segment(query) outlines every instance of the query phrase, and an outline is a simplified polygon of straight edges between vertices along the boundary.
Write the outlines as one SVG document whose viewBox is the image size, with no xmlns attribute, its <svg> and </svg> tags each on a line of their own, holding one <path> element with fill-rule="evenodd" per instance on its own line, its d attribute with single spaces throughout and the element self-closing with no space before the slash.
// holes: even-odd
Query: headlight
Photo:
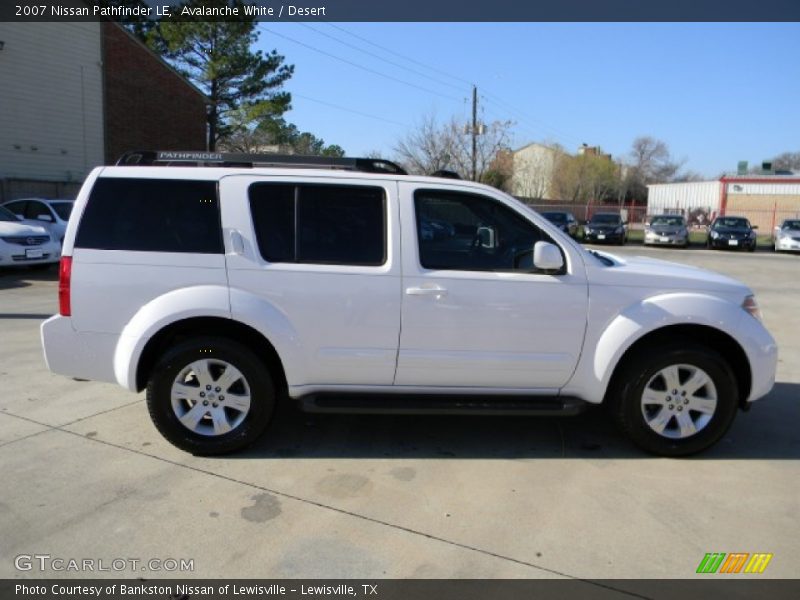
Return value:
<svg viewBox="0 0 800 600">
<path fill-rule="evenodd" d="M 759 307 L 754 295 L 748 295 L 744 300 L 742 304 L 742 308 L 752 316 L 761 322 L 762 319 L 762 315 Z"/>
<path fill-rule="evenodd" d="M 710 237 L 713 239 L 715 239 L 720 236 L 719 235 L 716 231 L 711 231 L 710 233 Z"/>
</svg>

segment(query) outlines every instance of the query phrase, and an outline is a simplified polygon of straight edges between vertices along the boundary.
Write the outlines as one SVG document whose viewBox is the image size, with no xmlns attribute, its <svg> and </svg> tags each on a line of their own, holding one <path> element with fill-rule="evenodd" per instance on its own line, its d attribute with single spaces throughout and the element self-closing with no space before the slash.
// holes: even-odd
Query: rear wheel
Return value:
<svg viewBox="0 0 800 600">
<path fill-rule="evenodd" d="M 703 451 L 713 445 L 727 432 L 735 417 L 738 405 L 738 391 L 734 374 L 724 358 L 712 349 L 691 342 L 675 343 L 637 358 L 624 367 L 610 393 L 609 406 L 617 425 L 642 449 L 661 456 L 684 456 Z"/>
<path fill-rule="evenodd" d="M 159 431 L 170 443 L 183 450 L 198 455 L 218 455 L 242 449 L 253 442 L 262 434 L 269 422 L 275 403 L 275 388 L 267 368 L 248 348 L 228 339 L 207 337 L 191 339 L 179 344 L 164 354 L 154 369 L 147 388 L 147 403 L 151 418 Z"/>
</svg>

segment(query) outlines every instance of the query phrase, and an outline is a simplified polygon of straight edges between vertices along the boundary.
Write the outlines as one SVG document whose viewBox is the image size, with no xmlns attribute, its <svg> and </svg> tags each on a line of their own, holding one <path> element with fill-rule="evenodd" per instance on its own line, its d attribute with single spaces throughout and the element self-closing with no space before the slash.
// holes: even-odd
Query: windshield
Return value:
<svg viewBox="0 0 800 600">
<path fill-rule="evenodd" d="M 561 223 L 565 223 L 567 220 L 566 214 L 558 212 L 545 212 L 541 214 L 547 219 L 552 222 Z"/>
<path fill-rule="evenodd" d="M 60 219 L 64 221 L 68 221 L 70 216 L 73 205 L 73 202 L 53 202 L 49 204 L 57 214 Z"/>
<path fill-rule="evenodd" d="M 596 214 L 591 218 L 590 223 L 593 224 L 617 224 L 621 222 L 620 216 L 615 214 Z"/>
<path fill-rule="evenodd" d="M 9 222 L 16 222 L 20 220 L 12 213 L 7 209 L 3 207 L 0 207 L 0 221 Z"/>
<path fill-rule="evenodd" d="M 800 220 L 786 220 L 783 224 L 782 228 L 785 229 L 800 229 Z"/>
<path fill-rule="evenodd" d="M 712 228 L 712 229 L 729 228 L 749 228 L 749 224 L 747 220 L 742 218 L 732 218 L 724 217 L 716 220 Z"/>
<path fill-rule="evenodd" d="M 657 216 L 651 219 L 651 225 L 681 226 L 684 226 L 685 224 L 683 217 L 679 216 Z"/>
</svg>

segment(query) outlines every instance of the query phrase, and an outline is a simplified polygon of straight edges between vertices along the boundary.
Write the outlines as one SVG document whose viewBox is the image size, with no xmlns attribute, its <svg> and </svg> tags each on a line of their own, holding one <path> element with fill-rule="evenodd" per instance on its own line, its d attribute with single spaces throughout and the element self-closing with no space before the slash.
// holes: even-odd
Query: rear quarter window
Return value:
<svg viewBox="0 0 800 600">
<path fill-rule="evenodd" d="M 216 181 L 206 181 L 152 179 L 99 178 L 94 185 L 79 225 L 75 246 L 79 248 L 115 250 L 217 254 L 224 253 Z"/>
</svg>

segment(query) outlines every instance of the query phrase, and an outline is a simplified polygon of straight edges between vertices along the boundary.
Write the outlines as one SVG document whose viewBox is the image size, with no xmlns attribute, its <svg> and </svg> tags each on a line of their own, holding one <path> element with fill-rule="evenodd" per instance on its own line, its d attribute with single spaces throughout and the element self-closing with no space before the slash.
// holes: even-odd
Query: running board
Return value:
<svg viewBox="0 0 800 600">
<path fill-rule="evenodd" d="M 576 415 L 583 411 L 588 404 L 580 399 L 569 397 L 529 397 L 450 395 L 435 395 L 367 394 L 322 393 L 306 396 L 298 399 L 301 410 L 310 413 L 381 414 L 437 415 L 456 414 L 555 416 Z"/>
</svg>

